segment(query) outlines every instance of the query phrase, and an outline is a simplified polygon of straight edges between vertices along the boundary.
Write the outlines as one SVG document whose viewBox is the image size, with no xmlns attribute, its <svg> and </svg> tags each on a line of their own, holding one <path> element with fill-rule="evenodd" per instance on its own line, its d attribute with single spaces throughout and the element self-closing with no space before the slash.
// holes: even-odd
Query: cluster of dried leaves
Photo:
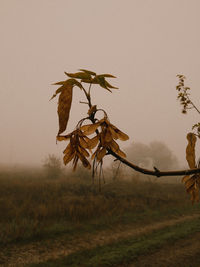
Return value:
<svg viewBox="0 0 200 267">
<path fill-rule="evenodd" d="M 61 85 L 56 91 L 51 99 L 60 94 L 58 100 L 58 106 L 59 128 L 57 139 L 59 141 L 70 141 L 64 151 L 64 156 L 63 160 L 65 165 L 72 161 L 74 170 L 76 169 L 78 161 L 80 160 L 85 168 L 91 169 L 91 161 L 93 161 L 93 168 L 95 163 L 97 164 L 102 161 L 105 155 L 112 151 L 122 157 L 126 156 L 117 143 L 116 140 L 120 140 L 125 141 L 129 139 L 129 137 L 115 126 L 111 124 L 105 111 L 101 110 L 104 114 L 103 119 L 97 119 L 96 114 L 99 110 L 96 105 L 92 105 L 90 92 L 91 92 L 91 84 L 98 84 L 103 88 L 111 92 L 111 89 L 117 89 L 117 87 L 112 86 L 105 78 L 115 78 L 115 76 L 108 74 L 103 74 L 97 75 L 95 72 L 82 69 L 76 73 L 65 73 L 69 78 L 67 80 L 55 83 L 54 85 Z M 61 135 L 66 129 L 69 118 L 72 100 L 73 90 L 73 86 L 78 86 L 85 94 L 89 108 L 87 117 L 80 120 L 77 125 L 75 130 L 66 135 Z M 83 83 L 90 84 L 88 91 L 83 87 Z M 92 123 L 84 125 L 85 120 L 90 120 Z M 93 136 L 89 138 L 90 134 Z"/>
<path fill-rule="evenodd" d="M 186 191 L 191 195 L 191 199 L 193 203 L 199 201 L 200 181 L 200 175 L 198 172 L 197 174 L 191 175 L 187 175 L 183 177 L 182 182 L 185 183 Z M 187 136 L 188 144 L 186 148 L 186 159 L 190 168 L 190 169 L 199 168 L 198 164 L 196 164 L 195 153 L 195 147 L 197 139 L 196 135 L 193 133 L 188 133 Z"/>
</svg>

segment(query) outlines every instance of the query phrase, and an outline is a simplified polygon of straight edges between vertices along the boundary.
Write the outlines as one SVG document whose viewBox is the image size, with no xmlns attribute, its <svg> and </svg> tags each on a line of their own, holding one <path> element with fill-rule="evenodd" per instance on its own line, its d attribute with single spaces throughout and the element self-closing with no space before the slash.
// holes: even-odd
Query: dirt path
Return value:
<svg viewBox="0 0 200 267">
<path fill-rule="evenodd" d="M 158 267 L 162 266 L 169 267 L 182 267 L 186 266 L 189 267 L 200 266 L 200 259 L 199 255 L 200 247 L 200 233 L 196 233 L 188 239 L 186 240 L 180 240 L 169 246 L 169 245 L 164 246 L 160 249 L 154 253 L 152 253 L 149 255 L 145 255 L 145 257 L 139 257 L 135 262 L 125 266 L 128 267 L 150 267 L 148 266 Z"/>
<path fill-rule="evenodd" d="M 184 221 L 194 219 L 200 217 L 199 213 L 191 216 L 183 216 L 179 218 L 173 219 L 166 221 L 155 223 L 141 227 L 136 227 L 132 225 L 126 226 L 126 228 L 122 225 L 112 230 L 100 231 L 98 233 L 92 234 L 88 233 L 80 236 L 81 237 L 76 237 L 72 240 L 67 239 L 67 235 L 64 235 L 60 238 L 56 239 L 43 241 L 39 242 L 34 242 L 24 245 L 10 245 L 4 248 L 0 252 L 0 266 L 5 267 L 11 267 L 23 266 L 29 263 L 35 263 L 45 261 L 51 258 L 57 258 L 68 255 L 73 252 L 83 249 L 92 248 L 96 246 L 110 243 L 116 241 L 120 239 L 131 237 L 138 236 L 142 234 L 149 233 L 155 230 L 161 229 L 167 226 L 171 226 Z M 149 265 L 143 265 L 145 266 L 149 266 Z M 144 266 L 142 265 L 138 265 L 139 266 Z"/>
</svg>

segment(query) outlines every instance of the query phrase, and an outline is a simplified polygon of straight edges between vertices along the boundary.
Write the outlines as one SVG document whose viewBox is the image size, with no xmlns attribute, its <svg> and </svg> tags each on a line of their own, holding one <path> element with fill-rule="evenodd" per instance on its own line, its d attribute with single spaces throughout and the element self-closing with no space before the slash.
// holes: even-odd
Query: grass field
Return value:
<svg viewBox="0 0 200 267">
<path fill-rule="evenodd" d="M 4 264 L 12 262 L 14 254 L 20 253 L 20 249 L 26 251 L 29 245 L 35 243 L 43 248 L 48 247 L 49 243 L 62 241 L 63 244 L 73 244 L 73 240 L 81 237 L 84 244 L 84 239 L 90 234 L 90 239 L 103 232 L 115 234 L 123 229 L 131 229 L 144 228 L 150 225 L 168 220 L 199 213 L 199 204 L 191 205 L 189 198 L 181 184 L 143 182 L 133 177 L 131 181 L 118 180 L 109 182 L 103 186 L 100 193 L 98 187 L 93 185 L 87 176 L 80 177 L 73 174 L 64 175 L 58 179 L 48 179 L 39 171 L 23 171 L 19 172 L 0 172 L 0 245 L 2 249 L 0 256 L 0 263 Z M 180 239 L 184 239 L 198 231 L 200 227 L 198 219 L 194 218 L 190 223 L 186 221 L 181 222 L 179 226 L 173 225 L 157 230 L 152 230 L 147 234 L 142 234 L 138 237 L 125 236 L 116 242 L 111 240 L 100 245 L 97 241 L 97 248 L 93 246 L 87 250 L 82 248 L 75 250 L 64 258 L 48 261 L 52 257 L 50 251 L 48 256 L 37 258 L 36 262 L 44 261 L 41 266 L 113 266 L 130 262 L 138 257 L 155 251 L 158 247 Z M 21 266 L 35 261 L 30 257 Z M 7 247 L 7 252 L 2 248 Z M 67 261 L 72 265 L 66 265 Z M 79 265 L 83 261 L 85 265 Z M 74 259 L 81 262 L 76 263 Z"/>
</svg>

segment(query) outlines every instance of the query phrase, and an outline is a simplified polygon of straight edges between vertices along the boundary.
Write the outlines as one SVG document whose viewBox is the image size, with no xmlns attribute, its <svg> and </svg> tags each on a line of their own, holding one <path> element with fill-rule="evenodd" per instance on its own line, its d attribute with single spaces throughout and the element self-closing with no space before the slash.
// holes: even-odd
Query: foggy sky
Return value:
<svg viewBox="0 0 200 267">
<path fill-rule="evenodd" d="M 51 83 L 65 79 L 64 71 L 75 72 L 80 68 L 92 70 L 98 73 L 110 73 L 118 77 L 111 80 L 112 84 L 120 88 L 120 90 L 113 90 L 112 94 L 101 88 L 96 88 L 92 91 L 93 103 L 106 110 L 112 123 L 116 125 L 130 136 L 130 141 L 121 143 L 125 148 L 132 142 L 141 142 L 147 144 L 152 141 L 164 141 L 182 162 L 185 158 L 186 134 L 199 119 L 195 111 L 191 111 L 186 115 L 181 114 L 181 107 L 176 99 L 177 95 L 175 88 L 177 81 L 176 74 L 184 74 L 187 78 L 186 82 L 192 89 L 192 98 L 197 105 L 199 104 L 200 66 L 200 36 L 199 32 L 200 20 L 199 12 L 200 8 L 200 0 L 103 0 L 99 1 L 91 0 L 0 0 L 0 71 L 1 75 L 0 84 L 0 120 L 1 124 L 0 139 L 0 163 L 7 163 L 40 164 L 48 154 L 55 154 L 61 156 L 65 146 L 63 142 L 56 146 L 55 137 L 58 131 L 57 106 L 57 100 L 48 101 L 56 89 Z M 83 105 L 79 104 L 79 100 L 84 100 L 79 88 L 74 88 L 73 103 L 70 120 L 68 126 L 68 131 L 72 131 L 78 121 L 88 109 Z"/>
</svg>

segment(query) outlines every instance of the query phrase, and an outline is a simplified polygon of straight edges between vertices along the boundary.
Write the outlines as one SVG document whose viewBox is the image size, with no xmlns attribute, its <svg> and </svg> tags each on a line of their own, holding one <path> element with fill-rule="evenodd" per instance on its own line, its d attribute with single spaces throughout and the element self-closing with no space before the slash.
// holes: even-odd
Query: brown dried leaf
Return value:
<svg viewBox="0 0 200 267">
<path fill-rule="evenodd" d="M 95 72 L 83 69 L 78 69 L 81 71 L 94 76 L 97 74 Z"/>
<path fill-rule="evenodd" d="M 88 73 L 84 72 L 70 73 L 65 72 L 65 74 L 69 77 L 77 79 L 91 79 L 91 75 Z"/>
<path fill-rule="evenodd" d="M 60 135 L 56 137 L 57 141 L 66 141 L 70 139 L 71 135 L 67 135 L 63 136 Z"/>
<path fill-rule="evenodd" d="M 67 155 L 69 154 L 64 155 L 63 160 L 63 161 L 65 165 L 69 163 L 74 157 L 75 156 L 75 152 L 72 152 L 74 153 Z"/>
<path fill-rule="evenodd" d="M 85 157 L 89 157 L 89 154 L 86 149 L 80 146 L 78 146 L 78 149 L 81 155 L 83 155 Z"/>
<path fill-rule="evenodd" d="M 59 97 L 58 104 L 58 108 L 59 124 L 59 128 L 58 135 L 59 135 L 63 132 L 64 132 L 67 126 L 68 121 L 71 107 L 72 99 L 72 90 L 73 86 L 69 84 L 66 84 L 62 87 L 64 87 Z"/>
<path fill-rule="evenodd" d="M 80 137 L 79 139 L 80 145 L 84 148 L 88 148 L 88 140 L 90 140 L 88 137 L 86 142 L 85 138 L 86 140 L 86 137 Z"/>
<path fill-rule="evenodd" d="M 120 157 L 124 157 L 125 159 L 126 155 L 122 150 L 121 152 L 120 148 L 117 152 L 116 150 L 116 155 L 117 153 Z"/>
<path fill-rule="evenodd" d="M 188 164 L 191 169 L 196 168 L 195 159 L 195 146 L 197 138 L 196 138 L 195 134 L 191 133 L 188 133 L 187 136 L 188 144 L 186 148 L 186 159 L 188 163 Z"/>
<path fill-rule="evenodd" d="M 115 78 L 117 77 L 110 74 L 101 74 L 97 76 L 99 77 L 103 77 L 106 78 L 104 77 L 109 78 Z"/>
<path fill-rule="evenodd" d="M 105 139 L 104 139 L 106 143 L 109 143 L 113 140 L 112 135 L 110 131 L 110 127 L 108 127 L 105 132 Z"/>
<path fill-rule="evenodd" d="M 106 154 L 106 148 L 105 147 L 103 148 L 102 149 L 98 151 L 97 156 L 97 160 L 100 161 L 101 161 Z"/>
<path fill-rule="evenodd" d="M 91 169 L 91 166 L 89 162 L 82 154 L 78 154 L 79 157 L 84 167 L 88 169 Z"/>
<path fill-rule="evenodd" d="M 111 150 L 116 153 L 119 149 L 119 145 L 113 140 L 112 141 L 109 145 Z"/>
<path fill-rule="evenodd" d="M 100 125 L 100 122 L 97 122 L 97 123 L 86 125 L 81 126 L 81 128 L 80 128 L 84 135 L 89 135 L 94 133 Z"/>
<path fill-rule="evenodd" d="M 106 81 L 105 82 L 107 88 L 116 89 L 120 89 L 117 87 L 115 87 L 111 85 L 111 84 Z"/>
<path fill-rule="evenodd" d="M 95 136 L 89 140 L 87 144 L 88 144 L 88 149 L 92 149 L 96 147 L 99 141 L 99 135 L 97 135 Z"/>
<path fill-rule="evenodd" d="M 124 133 L 115 126 L 114 125 L 110 123 L 110 129 L 114 138 L 115 139 L 119 139 L 123 141 L 125 141 L 129 139 L 129 136 L 128 135 Z"/>
</svg>

